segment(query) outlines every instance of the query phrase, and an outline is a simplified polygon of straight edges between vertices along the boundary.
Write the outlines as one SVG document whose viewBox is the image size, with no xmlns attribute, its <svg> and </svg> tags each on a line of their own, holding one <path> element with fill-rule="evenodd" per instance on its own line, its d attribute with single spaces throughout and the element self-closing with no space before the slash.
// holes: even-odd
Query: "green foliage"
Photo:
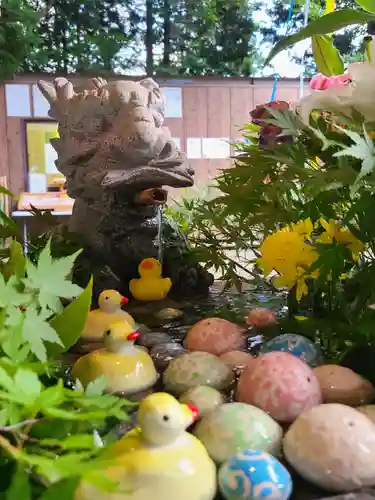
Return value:
<svg viewBox="0 0 375 500">
<path fill-rule="evenodd" d="M 371 13 L 349 9 L 336 10 L 310 22 L 307 27 L 300 30 L 296 33 L 285 37 L 274 46 L 266 60 L 267 65 L 277 54 L 300 41 L 310 38 L 316 35 L 326 35 L 352 25 L 363 24 L 375 21 L 375 15 Z"/>
<path fill-rule="evenodd" d="M 130 403 L 115 396 L 103 394 L 105 380 L 97 379 L 84 390 L 79 388 L 71 389 L 64 387 L 63 381 L 54 379 L 54 357 L 63 353 L 76 342 L 86 321 L 91 302 L 92 279 L 84 291 L 72 283 L 70 277 L 75 260 L 79 252 L 59 258 L 51 257 L 51 241 L 44 235 L 45 248 L 41 239 L 34 248 L 31 259 L 24 255 L 20 243 L 14 240 L 4 250 L 1 261 L 0 288 L 0 498 L 11 500 L 18 498 L 25 500 L 73 500 L 76 487 L 82 476 L 94 470 L 96 482 L 103 487 L 112 487 L 101 471 L 108 465 L 108 459 L 102 456 L 106 448 L 96 436 L 107 434 L 109 422 L 128 419 L 126 409 Z M 7 225 L 12 226 L 6 217 L 0 217 L 0 228 L 6 232 Z"/>
<path fill-rule="evenodd" d="M 332 37 L 328 35 L 316 35 L 312 37 L 312 43 L 313 55 L 319 72 L 327 76 L 338 75 L 344 73 L 344 64 L 336 47 L 334 47 Z"/>
<path fill-rule="evenodd" d="M 244 0 L 205 0 L 198 3 L 194 0 L 155 0 L 148 2 L 141 0 L 104 0 L 100 2 L 89 0 L 83 3 L 79 0 L 58 0 L 39 2 L 32 0 L 6 0 L 2 3 L 0 21 L 0 59 L 2 63 L 1 77 L 8 78 L 21 71 L 28 72 L 71 73 L 94 72 L 104 76 L 111 72 L 144 73 L 147 67 L 149 74 L 189 75 L 214 74 L 247 76 L 253 74 L 254 68 L 262 62 L 260 54 L 256 51 L 254 35 L 256 28 L 251 15 L 257 7 Z M 142 47 L 141 40 L 145 40 L 145 47 Z M 144 51 L 148 60 L 144 61 Z"/>
<path fill-rule="evenodd" d="M 32 51 L 37 47 L 39 40 L 36 31 L 40 16 L 27 0 L 2 0 L 0 7 L 0 80 L 12 77 L 14 73 L 18 72 L 21 68 L 24 61 Z"/>
<path fill-rule="evenodd" d="M 273 0 L 267 10 L 268 21 L 261 24 L 260 29 L 262 36 L 262 43 L 270 42 L 273 46 L 284 37 L 301 29 L 304 25 L 304 9 L 305 1 L 295 2 L 291 20 L 287 22 L 289 10 L 289 3 L 282 0 Z M 349 26 L 343 30 L 332 35 L 333 44 L 339 51 L 345 63 L 349 63 L 359 60 L 363 60 L 362 42 L 363 38 L 366 34 L 366 25 L 358 25 L 354 26 Z M 327 14 L 335 9 L 353 9 L 357 8 L 356 0 L 328 0 L 324 2 L 317 0 L 310 1 L 309 18 L 309 22 L 317 19 L 324 14 Z M 305 76 L 313 76 L 317 71 L 317 61 L 314 61 L 312 50 L 309 47 L 303 55 L 303 61 L 305 68 Z M 302 64 L 302 57 L 290 53 L 292 60 L 298 64 Z"/>
<path fill-rule="evenodd" d="M 57 332 L 62 344 L 57 343 L 51 344 L 47 347 L 47 352 L 49 356 L 68 350 L 71 347 L 77 342 L 84 327 L 88 313 L 90 310 L 93 285 L 93 279 L 91 278 L 85 290 L 60 313 L 55 315 L 50 321 L 50 325 Z"/>
<path fill-rule="evenodd" d="M 372 13 L 375 13 L 375 4 L 374 0 L 355 0 L 358 5 L 365 10 Z"/>
<path fill-rule="evenodd" d="M 308 283 L 309 295 L 298 304 L 294 298 L 295 290 L 290 291 L 289 305 L 290 317 L 281 322 L 286 329 L 319 338 L 326 352 L 334 357 L 355 341 L 374 341 L 375 313 L 367 307 L 375 301 L 374 275 L 375 269 L 375 227 L 372 221 L 375 204 L 375 151 L 372 138 L 372 129 L 364 125 L 362 117 L 357 113 L 352 116 L 333 116 L 312 115 L 310 124 L 305 124 L 295 111 L 270 110 L 274 118 L 264 120 L 281 129 L 280 137 L 290 138 L 285 142 L 279 142 L 276 146 L 259 148 L 259 128 L 253 124 L 245 125 L 244 136 L 248 141 L 236 145 L 237 155 L 231 168 L 225 170 L 217 177 L 215 186 L 221 191 L 213 200 L 205 201 L 200 199 L 189 202 L 190 226 L 190 242 L 197 257 L 209 268 L 213 268 L 224 278 L 239 286 L 244 281 L 251 281 L 260 274 L 255 262 L 259 254 L 259 246 L 266 236 L 287 225 L 309 218 L 317 225 L 317 235 L 323 230 L 318 228 L 320 218 L 336 221 L 338 228 L 348 228 L 350 241 L 361 241 L 364 247 L 359 260 L 355 260 L 346 246 L 333 238 L 330 243 L 317 245 L 319 278 Z M 303 322 L 293 317 L 304 316 Z M 334 123 L 345 124 L 345 128 L 339 127 Z"/>
<path fill-rule="evenodd" d="M 10 251 L 10 258 L 4 267 L 5 273 L 0 275 L 0 307 L 2 307 L 1 322 L 3 343 L 2 347 L 8 356 L 23 362 L 31 352 L 42 362 L 47 362 L 46 342 L 68 347 L 76 342 L 87 316 L 91 301 L 91 282 L 84 293 L 64 311 L 61 298 L 70 299 L 81 294 L 81 289 L 67 279 L 72 270 L 77 254 L 59 259 L 51 258 L 49 243 L 43 250 L 36 265 L 21 254 L 19 244 L 13 241 Z M 56 329 L 51 326 L 51 320 L 56 325 Z M 62 339 L 56 332 L 61 332 Z M 71 308 L 75 314 L 70 314 Z"/>
<path fill-rule="evenodd" d="M 261 58 L 256 53 L 254 36 L 256 27 L 252 19 L 253 6 L 245 0 L 234 0 L 229 2 L 225 0 L 204 0 L 200 2 L 189 0 L 181 0 L 177 1 L 163 0 L 158 9 L 158 2 L 155 3 L 155 27 L 159 26 L 159 15 L 163 22 L 163 36 L 164 49 L 162 61 L 155 63 L 156 73 L 166 73 L 180 75 L 220 75 L 231 76 L 236 75 L 247 76 L 252 74 L 254 65 Z M 168 8 L 168 18 L 164 15 Z"/>
<path fill-rule="evenodd" d="M 31 52 L 23 62 L 22 67 L 23 71 L 70 72 L 94 71 L 100 73 L 113 71 L 118 66 L 125 68 L 132 60 L 119 54 L 121 48 L 129 44 L 132 38 L 131 31 L 134 27 L 132 19 L 129 24 L 126 19 L 128 13 L 132 13 L 131 3 L 125 0 L 119 5 L 112 0 L 107 0 L 99 2 L 92 0 L 83 3 L 77 0 L 55 0 L 52 7 L 46 10 L 36 30 L 40 45 L 38 49 Z M 122 7 L 124 14 L 120 13 Z"/>
</svg>

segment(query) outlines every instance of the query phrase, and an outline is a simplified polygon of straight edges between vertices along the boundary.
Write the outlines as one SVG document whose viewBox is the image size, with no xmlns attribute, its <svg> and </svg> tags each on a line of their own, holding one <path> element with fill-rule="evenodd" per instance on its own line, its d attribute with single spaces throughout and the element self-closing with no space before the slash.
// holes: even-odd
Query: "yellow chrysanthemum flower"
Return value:
<svg viewBox="0 0 375 500">
<path fill-rule="evenodd" d="M 323 227 L 325 231 L 317 238 L 317 242 L 328 244 L 335 241 L 348 247 L 352 253 L 354 259 L 357 260 L 359 257 L 360 252 L 364 249 L 364 245 L 350 230 L 343 228 L 333 220 L 331 218 L 328 222 L 321 217 L 320 222 Z"/>
<path fill-rule="evenodd" d="M 280 270 L 286 267 L 290 267 L 290 262 L 294 260 L 293 255 L 302 255 L 305 243 L 304 240 L 299 234 L 287 229 L 282 229 L 270 235 L 264 240 L 259 249 L 262 256 L 258 261 L 258 264 L 263 270 L 266 275 L 270 274 L 274 270 L 280 272 Z"/>
<path fill-rule="evenodd" d="M 318 270 L 311 273 L 306 272 L 319 257 L 313 246 L 306 242 L 307 236 L 311 234 L 313 228 L 311 222 L 306 221 L 302 221 L 287 228 L 282 229 L 268 236 L 259 248 L 262 256 L 258 261 L 258 265 L 262 268 L 264 273 L 268 276 L 273 270 L 279 274 L 273 280 L 275 286 L 279 288 L 284 287 L 290 289 L 296 286 L 296 297 L 298 301 L 309 292 L 306 283 L 306 279 L 318 276 Z"/>
<path fill-rule="evenodd" d="M 303 220 L 291 224 L 292 231 L 293 231 L 302 236 L 307 240 L 311 240 L 311 236 L 313 231 L 313 224 L 310 218 Z"/>
<path fill-rule="evenodd" d="M 310 273 L 303 267 L 297 265 L 294 269 L 290 268 L 289 272 L 284 272 L 284 273 L 274 277 L 273 280 L 275 287 L 280 288 L 286 288 L 290 289 L 296 286 L 296 298 L 299 302 L 303 296 L 308 294 L 308 287 L 306 283 L 306 280 L 318 277 L 320 271 L 316 270 Z"/>
</svg>

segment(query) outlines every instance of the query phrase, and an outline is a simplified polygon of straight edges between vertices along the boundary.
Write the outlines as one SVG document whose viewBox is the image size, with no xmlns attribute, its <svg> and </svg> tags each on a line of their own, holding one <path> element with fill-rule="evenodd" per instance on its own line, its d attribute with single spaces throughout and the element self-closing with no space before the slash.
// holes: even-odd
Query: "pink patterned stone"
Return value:
<svg viewBox="0 0 375 500">
<path fill-rule="evenodd" d="M 190 351 L 195 351 L 208 352 L 215 355 L 220 355 L 226 352 L 245 348 L 246 340 L 242 329 L 237 325 L 221 318 L 206 318 L 195 324 L 189 331 L 185 340 L 184 346 Z"/>
<path fill-rule="evenodd" d="M 281 352 L 271 352 L 252 359 L 245 368 L 239 380 L 236 395 L 237 400 L 259 407 L 279 422 L 289 423 L 294 421 L 304 410 L 314 407 L 322 402 L 322 392 L 318 381 L 311 368 L 297 357 L 289 353 Z"/>
<path fill-rule="evenodd" d="M 270 310 L 266 308 L 256 308 L 250 311 L 246 319 L 246 323 L 251 326 L 256 328 L 260 328 L 268 326 L 277 323 L 276 317 L 274 313 Z"/>
</svg>

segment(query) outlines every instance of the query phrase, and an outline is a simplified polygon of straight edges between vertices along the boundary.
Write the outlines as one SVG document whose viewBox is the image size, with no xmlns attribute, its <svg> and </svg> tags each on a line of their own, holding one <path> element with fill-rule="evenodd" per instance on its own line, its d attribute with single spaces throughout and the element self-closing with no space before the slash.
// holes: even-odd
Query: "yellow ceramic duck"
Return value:
<svg viewBox="0 0 375 500">
<path fill-rule="evenodd" d="M 130 432 L 110 449 L 106 456 L 113 460 L 113 464 L 105 471 L 106 475 L 118 484 L 116 493 L 103 493 L 90 484 L 90 476 L 78 487 L 74 500 L 213 500 L 217 489 L 216 468 L 202 443 L 192 435 L 184 431 L 197 418 L 198 413 L 195 407 L 181 404 L 171 395 L 164 393 L 153 393 L 141 402 L 138 412 L 139 429 Z"/>
<path fill-rule="evenodd" d="M 131 315 L 121 309 L 121 306 L 127 303 L 128 299 L 115 290 L 104 290 L 99 296 L 98 305 L 99 303 L 99 308 L 89 312 L 87 320 L 81 336 L 82 339 L 93 341 L 102 339 L 104 332 L 108 327 L 111 324 L 117 321 L 127 321 L 131 326 L 135 327 L 135 322 Z"/>
<path fill-rule="evenodd" d="M 169 292 L 172 285 L 170 278 L 161 278 L 162 267 L 159 261 L 153 258 L 143 259 L 138 268 L 140 278 L 131 280 L 129 284 L 130 291 L 135 299 L 142 301 L 155 301 L 164 299 Z"/>
<path fill-rule="evenodd" d="M 78 379 L 84 387 L 97 378 L 103 376 L 106 378 L 107 384 L 106 391 L 111 393 L 132 394 L 145 390 L 154 385 L 157 380 L 158 376 L 151 357 L 142 348 L 134 346 L 134 341 L 141 335 L 131 326 L 125 321 L 112 324 L 104 333 L 104 348 L 96 350 L 79 358 L 73 367 L 72 373 L 73 379 Z"/>
</svg>

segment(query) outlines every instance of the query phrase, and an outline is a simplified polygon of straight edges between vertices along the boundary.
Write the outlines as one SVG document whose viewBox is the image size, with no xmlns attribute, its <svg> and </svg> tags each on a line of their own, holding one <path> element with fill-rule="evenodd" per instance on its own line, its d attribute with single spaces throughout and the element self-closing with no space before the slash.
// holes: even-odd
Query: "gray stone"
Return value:
<svg viewBox="0 0 375 500">
<path fill-rule="evenodd" d="M 166 333 L 162 332 L 150 332 L 141 336 L 140 341 L 143 347 L 144 346 L 148 348 L 151 348 L 155 346 L 160 344 L 164 344 L 172 342 L 172 340 L 171 336 Z"/>
</svg>

